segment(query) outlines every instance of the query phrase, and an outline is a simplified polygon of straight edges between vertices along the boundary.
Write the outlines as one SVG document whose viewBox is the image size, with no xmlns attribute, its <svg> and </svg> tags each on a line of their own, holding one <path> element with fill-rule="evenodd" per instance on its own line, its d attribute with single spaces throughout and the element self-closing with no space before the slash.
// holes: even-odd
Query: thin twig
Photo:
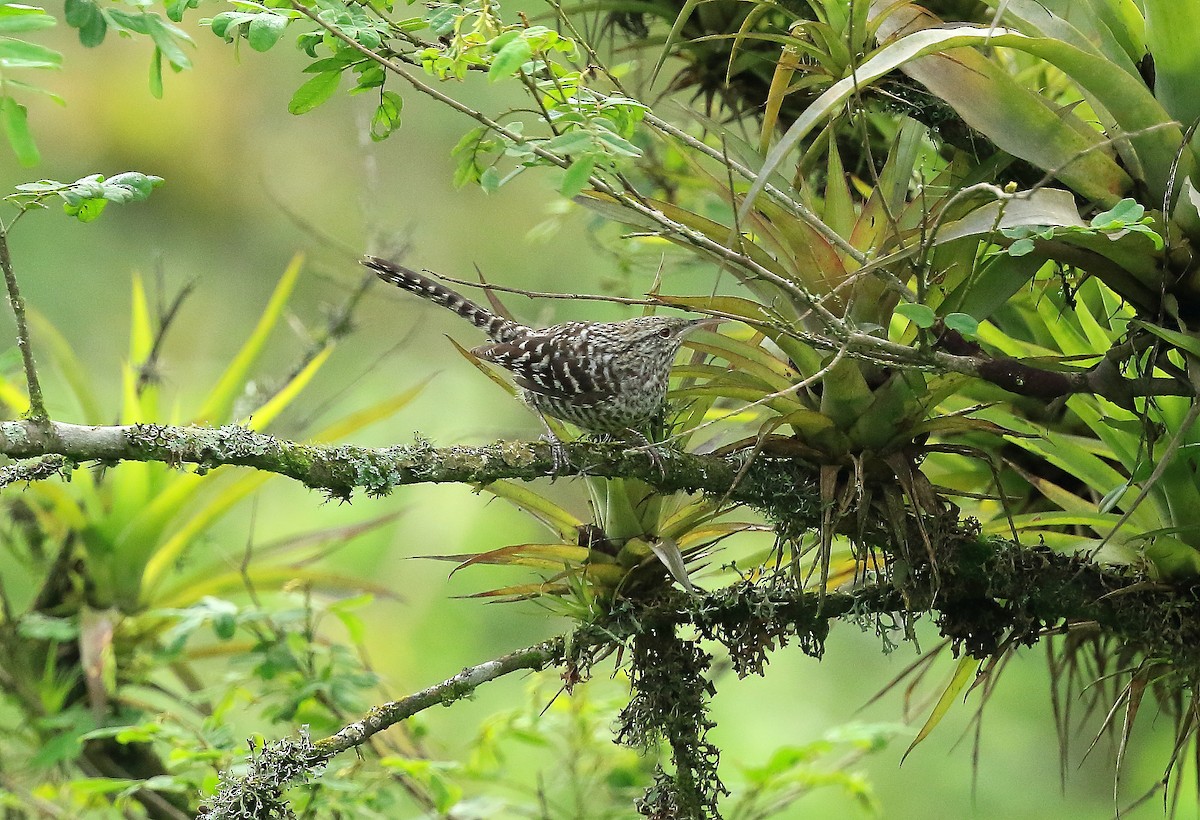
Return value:
<svg viewBox="0 0 1200 820">
<path fill-rule="evenodd" d="M 158 329 L 153 340 L 151 349 L 145 360 L 139 365 L 136 391 L 140 395 L 156 376 L 157 365 L 166 336 L 175 319 L 183 303 L 193 291 L 197 281 L 193 279 L 184 284 L 176 294 L 170 303 L 161 314 Z"/>
<path fill-rule="evenodd" d="M 283 793 L 288 786 L 305 780 L 335 755 L 368 742 L 374 735 L 432 706 L 447 705 L 470 695 L 482 684 L 521 670 L 539 670 L 564 659 L 566 642 L 563 638 L 556 638 L 465 669 L 453 677 L 410 696 L 375 707 L 362 719 L 348 725 L 330 737 L 313 743 L 303 731 L 299 738 L 285 738 L 265 745 L 251 760 L 247 772 L 235 777 L 223 773 L 220 791 L 208 800 L 199 817 L 208 820 L 232 820 L 248 816 L 244 808 L 250 804 L 259 810 L 252 816 L 269 816 L 262 808 L 269 806 L 279 812 L 270 816 L 282 816 L 286 803 Z"/>
<path fill-rule="evenodd" d="M 326 757 L 330 757 L 362 743 L 373 735 L 434 705 L 447 705 L 469 695 L 482 684 L 521 670 L 540 670 L 563 659 L 565 648 L 565 639 L 557 638 L 519 650 L 472 667 L 465 668 L 458 674 L 426 689 L 398 700 L 376 706 L 362 719 L 346 726 L 329 737 L 313 743 L 317 752 Z"/>
<path fill-rule="evenodd" d="M 549 292 L 538 291 L 461 279 L 438 273 L 424 269 L 429 273 L 444 281 L 458 285 L 476 288 L 486 291 L 495 291 L 514 294 L 536 299 L 598 301 L 616 304 L 640 306 L 663 306 L 668 303 L 670 297 L 658 300 L 646 298 L 634 298 L 589 294 Z"/>
<path fill-rule="evenodd" d="M 42 426 L 49 421 L 33 355 L 27 323 L 25 305 L 18 286 L 7 240 L 7 229 L 0 225 L 0 268 L 3 272 L 11 308 L 15 316 L 17 335 L 17 343 L 22 355 L 29 396 L 28 418 Z"/>
</svg>

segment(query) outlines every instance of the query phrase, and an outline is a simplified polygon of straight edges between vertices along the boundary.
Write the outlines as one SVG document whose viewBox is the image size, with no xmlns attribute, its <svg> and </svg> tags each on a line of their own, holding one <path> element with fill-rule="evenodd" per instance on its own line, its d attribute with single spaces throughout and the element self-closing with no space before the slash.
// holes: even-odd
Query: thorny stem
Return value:
<svg viewBox="0 0 1200 820">
<path fill-rule="evenodd" d="M 49 422 L 30 342 L 30 336 L 27 324 L 25 304 L 20 292 L 11 258 L 6 227 L 0 224 L 0 268 L 3 272 L 11 308 L 15 316 L 18 346 L 21 352 L 28 389 L 30 406 L 27 415 L 30 420 L 42 427 Z"/>
</svg>

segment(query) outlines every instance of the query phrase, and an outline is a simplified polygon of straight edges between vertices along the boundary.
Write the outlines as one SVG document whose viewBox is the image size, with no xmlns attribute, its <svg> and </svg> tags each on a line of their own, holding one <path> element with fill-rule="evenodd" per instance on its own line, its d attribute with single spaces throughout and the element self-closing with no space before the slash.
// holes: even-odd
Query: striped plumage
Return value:
<svg viewBox="0 0 1200 820">
<path fill-rule="evenodd" d="M 361 261 L 383 280 L 451 309 L 485 332 L 494 341 L 471 351 L 480 358 L 497 364 L 512 372 L 528 403 L 541 412 L 594 432 L 615 433 L 642 428 L 659 410 L 664 402 L 670 369 L 686 332 L 709 320 L 692 320 L 670 317 L 643 317 L 617 322 L 567 322 L 540 329 L 528 327 L 499 316 L 429 278 L 387 260 L 368 256 Z"/>
</svg>

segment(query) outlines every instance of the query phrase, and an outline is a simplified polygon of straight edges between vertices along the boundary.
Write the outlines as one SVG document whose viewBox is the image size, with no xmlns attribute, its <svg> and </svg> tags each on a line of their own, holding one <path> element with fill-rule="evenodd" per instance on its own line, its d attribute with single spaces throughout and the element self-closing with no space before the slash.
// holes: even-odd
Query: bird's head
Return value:
<svg viewBox="0 0 1200 820">
<path fill-rule="evenodd" d="M 657 359 L 673 360 L 681 345 L 686 334 L 695 329 L 713 327 L 720 321 L 711 318 L 699 319 L 688 319 L 673 317 L 648 316 L 628 320 L 621 323 L 622 346 L 631 356 L 642 356 Z"/>
</svg>

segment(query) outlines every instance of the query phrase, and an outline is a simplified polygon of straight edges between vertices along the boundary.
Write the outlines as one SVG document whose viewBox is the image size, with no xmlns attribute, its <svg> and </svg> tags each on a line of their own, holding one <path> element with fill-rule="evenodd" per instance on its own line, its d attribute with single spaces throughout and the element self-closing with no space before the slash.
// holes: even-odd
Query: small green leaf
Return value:
<svg viewBox="0 0 1200 820">
<path fill-rule="evenodd" d="M 60 68 L 62 63 L 62 55 L 58 52 L 40 45 L 16 39 L 6 39 L 0 38 L 0 68 Z"/>
<path fill-rule="evenodd" d="M 78 625 L 69 619 L 50 616 L 35 612 L 21 616 L 17 623 L 17 633 L 24 638 L 64 642 L 76 639 L 79 634 Z"/>
<path fill-rule="evenodd" d="M 1107 513 L 1114 509 L 1126 491 L 1130 488 L 1130 484 L 1127 482 L 1114 487 L 1105 494 L 1099 503 L 1098 508 L 1099 513 Z"/>
<path fill-rule="evenodd" d="M 964 337 L 968 339 L 974 339 L 977 333 L 979 322 L 973 317 L 964 313 L 956 313 L 947 314 L 943 319 L 945 327 L 956 331 Z"/>
<path fill-rule="evenodd" d="M 163 95 L 162 60 L 162 55 L 161 50 L 156 47 L 152 56 L 150 67 L 149 84 L 149 89 L 153 97 L 157 99 L 162 99 Z"/>
<path fill-rule="evenodd" d="M 16 4 L 0 5 L 0 33 L 7 34 L 37 30 L 51 27 L 56 24 L 55 18 L 47 14 L 41 9 L 36 7 Z"/>
<path fill-rule="evenodd" d="M 230 640 L 236 634 L 237 622 L 236 617 L 230 613 L 219 613 L 214 617 L 211 625 L 215 636 L 221 640 Z"/>
<path fill-rule="evenodd" d="M 7 139 L 13 151 L 22 165 L 29 166 L 35 165 L 40 161 L 40 156 L 28 127 L 26 108 L 11 97 L 0 97 L 0 116 Z"/>
<path fill-rule="evenodd" d="M 93 198 L 83 200 L 77 203 L 64 203 L 63 209 L 65 213 L 76 218 L 81 222 L 87 223 L 96 220 L 106 208 L 108 201 L 100 198 Z"/>
<path fill-rule="evenodd" d="M 479 180 L 479 184 L 484 193 L 491 193 L 495 191 L 500 187 L 501 181 L 499 173 L 493 165 L 484 170 L 480 175 Z"/>
<path fill-rule="evenodd" d="M 383 68 L 377 65 L 372 64 L 362 66 L 358 72 L 358 76 L 355 87 L 351 89 L 350 93 L 354 95 L 383 86 L 385 81 L 385 73 Z"/>
<path fill-rule="evenodd" d="M 81 44 L 87 47 L 94 47 L 100 45 L 104 40 L 107 29 L 107 22 L 94 0 L 65 0 L 64 7 L 64 16 L 68 25 L 78 30 L 78 36 Z"/>
<path fill-rule="evenodd" d="M 1091 221 L 1091 227 L 1099 229 L 1114 229 L 1139 220 L 1144 216 L 1145 208 L 1135 200 L 1127 197 L 1108 210 L 1096 215 Z"/>
<path fill-rule="evenodd" d="M 146 32 L 167 60 L 175 67 L 181 69 L 191 68 L 191 59 L 180 46 L 179 42 L 190 42 L 190 38 L 178 28 L 166 22 L 156 14 L 146 14 Z"/>
<path fill-rule="evenodd" d="M 493 53 L 498 53 L 506 46 L 521 35 L 520 31 L 516 29 L 512 29 L 501 34 L 495 38 L 488 44 L 489 50 Z"/>
<path fill-rule="evenodd" d="M 573 130 L 548 140 L 543 146 L 547 150 L 559 155 L 566 155 L 583 151 L 593 148 L 594 138 L 589 132 L 582 130 Z"/>
<path fill-rule="evenodd" d="M 65 106 L 66 102 L 63 97 L 47 89 L 29 83 L 14 79 L 6 78 L 5 81 L 9 87 L 44 95 L 61 106 Z"/>
<path fill-rule="evenodd" d="M 281 37 L 288 21 L 285 17 L 271 13 L 263 13 L 255 16 L 248 26 L 247 40 L 251 48 L 256 51 L 263 52 L 267 51 L 275 45 Z"/>
<path fill-rule="evenodd" d="M 103 195 L 106 200 L 119 203 L 142 201 L 148 198 L 154 189 L 160 186 L 165 181 L 161 177 L 143 174 L 139 172 L 125 172 L 114 176 L 105 181 L 103 187 Z"/>
<path fill-rule="evenodd" d="M 381 100 L 372 118 L 370 132 L 372 139 L 376 141 L 383 140 L 400 127 L 403 104 L 403 99 L 398 93 L 391 91 L 384 91 L 381 96 Z"/>
<path fill-rule="evenodd" d="M 1026 255 L 1032 252 L 1035 248 L 1035 244 L 1033 239 L 1027 237 L 1016 240 L 1010 244 L 1007 250 L 1008 255 L 1014 257 L 1018 257 Z"/>
<path fill-rule="evenodd" d="M 895 308 L 895 313 L 900 315 L 908 319 L 919 328 L 926 329 L 932 327 L 936 319 L 936 315 L 932 308 L 926 305 L 915 303 L 902 303 Z"/>
<path fill-rule="evenodd" d="M 309 74 L 332 72 L 339 72 L 344 69 L 357 62 L 357 55 L 353 56 L 338 56 L 319 59 L 305 67 L 302 71 Z"/>
<path fill-rule="evenodd" d="M 212 32 L 228 42 L 232 42 L 241 26 L 248 24 L 249 20 L 253 19 L 253 15 L 240 12 L 223 12 L 208 20 L 208 24 Z"/>
<path fill-rule="evenodd" d="M 165 0 L 164 4 L 168 18 L 177 23 L 182 21 L 184 13 L 187 9 L 198 7 L 200 0 Z"/>
<path fill-rule="evenodd" d="M 532 50 L 528 41 L 522 38 L 517 38 L 508 43 L 496 54 L 488 73 L 488 79 L 493 82 L 511 76 L 532 57 Z"/>
<path fill-rule="evenodd" d="M 307 113 L 327 101 L 336 92 L 341 76 L 338 72 L 323 72 L 315 75 L 298 88 L 288 105 L 288 112 L 297 115 Z"/>
<path fill-rule="evenodd" d="M 596 158 L 592 156 L 583 156 L 573 162 L 564 175 L 560 188 L 562 195 L 568 198 L 572 198 L 581 193 L 588 184 L 591 175 L 596 165 Z"/>
<path fill-rule="evenodd" d="M 615 133 L 601 129 L 597 135 L 597 139 L 606 145 L 614 152 L 623 155 L 633 157 L 640 157 L 642 153 L 639 148 L 627 140 Z"/>
</svg>

